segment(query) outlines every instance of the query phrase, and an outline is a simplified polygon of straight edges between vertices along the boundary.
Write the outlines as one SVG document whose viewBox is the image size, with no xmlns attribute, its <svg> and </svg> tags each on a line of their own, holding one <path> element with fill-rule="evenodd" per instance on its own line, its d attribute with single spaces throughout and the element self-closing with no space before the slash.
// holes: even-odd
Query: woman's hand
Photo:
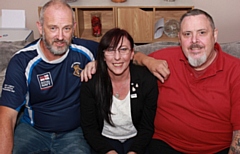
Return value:
<svg viewBox="0 0 240 154">
<path fill-rule="evenodd" d="M 87 83 L 88 79 L 91 79 L 92 78 L 92 74 L 95 74 L 96 72 L 96 61 L 92 61 L 94 62 L 89 62 L 85 67 L 83 71 L 82 69 L 81 76 L 81 81 L 86 81 Z"/>
</svg>

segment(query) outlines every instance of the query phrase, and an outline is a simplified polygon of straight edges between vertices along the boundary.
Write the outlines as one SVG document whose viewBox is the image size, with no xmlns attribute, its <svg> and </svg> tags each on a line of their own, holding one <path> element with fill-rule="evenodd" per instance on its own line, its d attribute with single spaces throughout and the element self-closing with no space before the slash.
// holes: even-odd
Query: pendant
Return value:
<svg viewBox="0 0 240 154">
<path fill-rule="evenodd" d="M 119 98 L 119 94 L 117 92 L 115 95 L 116 98 Z"/>
</svg>

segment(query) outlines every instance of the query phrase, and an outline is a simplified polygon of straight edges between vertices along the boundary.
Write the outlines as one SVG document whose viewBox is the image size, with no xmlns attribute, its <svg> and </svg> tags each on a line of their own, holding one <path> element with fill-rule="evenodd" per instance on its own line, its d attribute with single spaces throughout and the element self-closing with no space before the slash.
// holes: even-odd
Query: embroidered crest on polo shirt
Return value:
<svg viewBox="0 0 240 154">
<path fill-rule="evenodd" d="M 74 69 L 73 75 L 78 76 L 76 77 L 80 77 L 81 73 L 80 75 L 82 68 L 80 68 L 80 62 L 74 62 L 71 67 L 72 68 Z"/>
<path fill-rule="evenodd" d="M 42 90 L 51 88 L 53 85 L 52 78 L 50 72 L 48 72 L 41 74 L 37 75 L 38 80 L 41 91 Z"/>
</svg>

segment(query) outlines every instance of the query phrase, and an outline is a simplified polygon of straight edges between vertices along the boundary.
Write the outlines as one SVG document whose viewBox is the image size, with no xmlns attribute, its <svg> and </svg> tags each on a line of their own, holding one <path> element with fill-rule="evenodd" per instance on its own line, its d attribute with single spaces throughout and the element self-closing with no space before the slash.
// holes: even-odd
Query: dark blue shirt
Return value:
<svg viewBox="0 0 240 154">
<path fill-rule="evenodd" d="M 55 132 L 63 132 L 75 129 L 80 126 L 80 101 L 79 97 L 81 84 L 80 77 L 80 73 L 88 62 L 95 60 L 98 46 L 98 43 L 91 41 L 74 38 L 66 54 L 59 59 L 52 61 L 48 61 L 40 50 L 39 40 L 35 41 L 23 49 L 17 52 L 10 61 L 7 69 L 5 81 L 3 82 L 2 96 L 0 100 L 0 105 L 7 106 L 18 111 L 25 105 L 24 113 L 20 122 L 25 122 L 42 131 Z"/>
</svg>

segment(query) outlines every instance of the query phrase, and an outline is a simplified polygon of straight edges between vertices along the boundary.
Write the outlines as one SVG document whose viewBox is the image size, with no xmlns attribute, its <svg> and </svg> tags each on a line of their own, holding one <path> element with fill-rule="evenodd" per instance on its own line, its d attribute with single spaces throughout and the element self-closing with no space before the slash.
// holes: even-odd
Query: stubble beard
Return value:
<svg viewBox="0 0 240 154">
<path fill-rule="evenodd" d="M 46 38 L 44 31 L 43 32 L 42 39 L 44 44 L 46 47 L 52 54 L 57 55 L 62 55 L 67 52 L 68 49 L 70 45 L 70 41 L 64 40 L 62 40 L 54 39 L 53 42 L 51 42 L 48 40 Z M 56 47 L 52 44 L 56 43 L 60 43 L 58 42 L 63 43 L 67 44 L 66 45 L 62 47 Z"/>
</svg>

